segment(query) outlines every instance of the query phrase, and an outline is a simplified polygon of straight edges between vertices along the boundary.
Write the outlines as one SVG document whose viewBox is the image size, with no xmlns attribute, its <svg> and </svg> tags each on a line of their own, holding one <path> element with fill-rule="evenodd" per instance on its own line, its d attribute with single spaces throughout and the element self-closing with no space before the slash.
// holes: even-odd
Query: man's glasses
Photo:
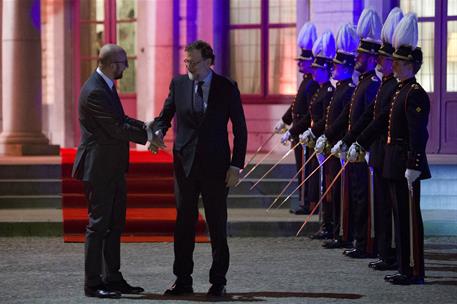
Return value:
<svg viewBox="0 0 457 304">
<path fill-rule="evenodd" d="M 195 66 L 199 64 L 205 60 L 203 59 L 199 61 L 193 61 L 186 59 L 184 59 L 184 62 L 186 66 Z"/>
</svg>

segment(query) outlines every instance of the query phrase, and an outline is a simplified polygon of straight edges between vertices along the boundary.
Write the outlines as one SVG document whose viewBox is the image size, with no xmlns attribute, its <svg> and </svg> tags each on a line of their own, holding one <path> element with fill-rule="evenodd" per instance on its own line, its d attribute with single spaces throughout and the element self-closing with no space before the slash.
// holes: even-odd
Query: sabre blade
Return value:
<svg viewBox="0 0 457 304">
<path fill-rule="evenodd" d="M 308 222 L 319 206 L 322 202 L 325 197 L 332 188 L 335 183 L 345 169 L 348 163 L 347 161 L 337 174 L 317 203 L 316 205 L 307 217 L 302 225 L 296 234 L 296 236 L 298 236 Z"/>
<path fill-rule="evenodd" d="M 255 158 L 257 155 L 265 145 L 267 143 L 277 134 L 274 131 L 258 148 L 254 154 L 250 159 L 246 165 L 245 168 L 252 163 Z M 242 169 L 241 173 L 243 171 Z"/>
<path fill-rule="evenodd" d="M 271 204 L 266 210 L 267 211 L 269 211 L 272 207 L 279 199 L 286 190 L 291 184 L 298 175 L 299 174 L 303 171 L 305 167 L 314 156 L 316 155 L 317 151 L 314 151 L 313 153 L 306 161 L 302 166 L 298 172 L 291 178 L 287 185 L 283 188 L 281 192 L 275 199 Z"/>
<path fill-rule="evenodd" d="M 297 144 L 296 144 L 286 152 L 284 156 L 277 162 L 261 177 L 249 190 L 251 190 L 261 181 L 272 171 L 275 167 L 291 153 L 300 143 L 299 141 Z"/>
<path fill-rule="evenodd" d="M 313 176 L 313 174 L 317 172 L 324 164 L 329 158 L 335 154 L 331 154 L 317 167 L 295 188 L 293 192 L 288 195 L 278 207 L 276 207 L 277 209 L 281 207 L 299 188 L 311 177 Z"/>
<path fill-rule="evenodd" d="M 280 142 L 278 142 L 268 153 L 264 155 L 260 161 L 254 167 L 250 169 L 246 175 L 242 177 L 238 183 L 238 184 L 243 180 L 247 178 L 264 160 L 282 143 Z"/>
</svg>

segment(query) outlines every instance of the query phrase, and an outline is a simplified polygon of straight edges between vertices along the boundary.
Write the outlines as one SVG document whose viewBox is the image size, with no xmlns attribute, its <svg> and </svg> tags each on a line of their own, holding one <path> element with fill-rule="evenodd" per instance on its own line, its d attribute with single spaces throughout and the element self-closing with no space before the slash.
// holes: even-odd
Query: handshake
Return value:
<svg viewBox="0 0 457 304">
<path fill-rule="evenodd" d="M 163 149 L 167 147 L 164 143 L 163 138 L 164 136 L 161 130 L 153 131 L 153 121 L 151 121 L 144 124 L 147 132 L 148 142 L 147 140 L 146 146 L 150 152 L 154 153 L 152 154 L 157 154 L 159 149 Z"/>
</svg>

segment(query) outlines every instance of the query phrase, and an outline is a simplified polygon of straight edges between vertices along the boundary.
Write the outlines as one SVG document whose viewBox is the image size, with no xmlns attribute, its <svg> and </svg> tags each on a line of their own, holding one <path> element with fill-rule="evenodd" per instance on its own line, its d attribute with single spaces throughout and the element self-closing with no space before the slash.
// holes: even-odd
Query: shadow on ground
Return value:
<svg viewBox="0 0 457 304">
<path fill-rule="evenodd" d="M 217 298 L 207 297 L 205 293 L 196 293 L 192 295 L 175 297 L 165 296 L 161 294 L 147 293 L 138 296 L 122 297 L 126 299 L 137 300 L 150 300 L 173 301 L 180 300 L 200 302 L 214 302 L 215 300 L 219 302 L 257 302 L 266 301 L 270 298 L 317 298 L 340 299 L 359 299 L 363 297 L 361 294 L 339 293 L 317 293 L 295 292 L 271 292 L 267 291 L 265 292 L 257 292 L 235 293 L 228 293 L 224 298 Z"/>
</svg>

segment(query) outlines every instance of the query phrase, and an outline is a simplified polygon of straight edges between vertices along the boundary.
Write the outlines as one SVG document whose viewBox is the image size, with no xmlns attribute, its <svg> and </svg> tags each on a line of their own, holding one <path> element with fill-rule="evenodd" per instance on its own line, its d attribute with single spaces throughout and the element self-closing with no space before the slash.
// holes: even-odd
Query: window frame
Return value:
<svg viewBox="0 0 457 304">
<path fill-rule="evenodd" d="M 260 76 L 260 94 L 248 94 L 242 93 L 243 104 L 289 104 L 294 95 L 286 94 L 270 94 L 269 91 L 268 75 L 269 71 L 269 29 L 293 28 L 296 29 L 296 23 L 269 23 L 269 0 L 260 0 L 260 23 L 238 24 L 231 24 L 229 20 L 228 29 L 228 38 L 230 41 L 230 31 L 235 30 L 245 30 L 260 29 Z"/>
</svg>

